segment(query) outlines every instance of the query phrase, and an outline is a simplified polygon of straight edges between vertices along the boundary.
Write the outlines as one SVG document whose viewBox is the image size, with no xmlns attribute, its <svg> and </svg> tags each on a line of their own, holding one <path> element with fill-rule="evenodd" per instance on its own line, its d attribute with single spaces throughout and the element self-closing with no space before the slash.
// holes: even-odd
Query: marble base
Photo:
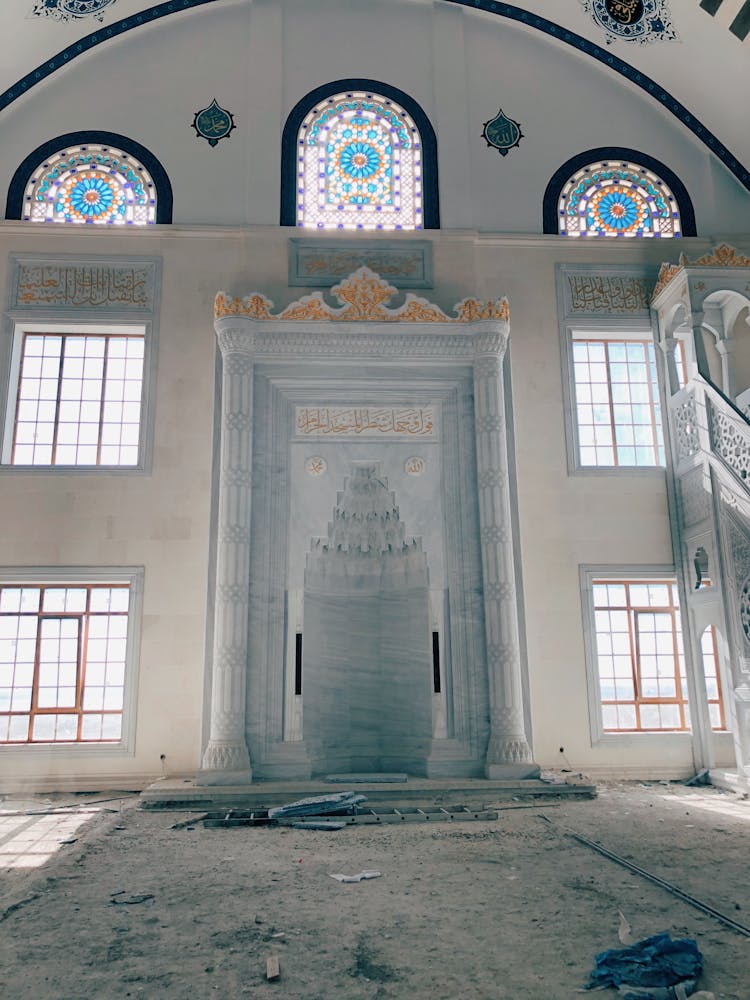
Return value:
<svg viewBox="0 0 750 1000">
<path fill-rule="evenodd" d="M 538 778 L 540 774 L 540 766 L 532 762 L 527 763 L 513 764 L 485 764 L 485 777 L 489 779 L 517 779 Z"/>
<path fill-rule="evenodd" d="M 226 786 L 231 785 L 238 786 L 251 784 L 253 779 L 253 774 L 251 769 L 245 769 L 241 770 L 201 770 L 196 773 L 196 784 L 203 786 Z"/>
</svg>

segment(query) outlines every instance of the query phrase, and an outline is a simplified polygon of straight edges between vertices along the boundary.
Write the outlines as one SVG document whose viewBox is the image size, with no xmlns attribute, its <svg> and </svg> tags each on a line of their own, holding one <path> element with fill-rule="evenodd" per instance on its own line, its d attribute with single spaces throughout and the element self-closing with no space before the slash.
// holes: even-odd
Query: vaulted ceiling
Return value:
<svg viewBox="0 0 750 1000">
<path fill-rule="evenodd" d="M 610 42 L 580 0 L 531 0 L 515 5 L 485 0 L 434 0 L 464 6 L 468 17 L 503 17 L 545 34 L 551 46 L 568 45 L 610 67 L 626 87 L 637 87 L 649 94 L 709 146 L 746 187 L 750 187 L 750 35 L 741 40 L 743 18 L 750 18 L 748 0 L 666 0 L 678 39 L 647 43 L 620 40 Z M 168 46 L 171 18 L 189 18 L 200 9 L 245 6 L 252 18 L 253 0 L 165 0 L 155 3 L 144 0 L 15 0 L 0 4 L 0 39 L 4 40 L 0 74 L 0 116 L 23 108 L 24 96 L 33 88 L 53 87 L 60 75 L 74 72 L 84 66 L 87 52 L 95 47 L 133 44 L 142 32 L 160 32 Z M 303 3 L 307 9 L 317 0 L 281 0 L 287 16 L 293 17 L 295 7 Z M 432 0 L 370 0 L 392 6 L 397 3 L 432 5 Z M 221 45 L 220 33 L 207 38 L 207 45 Z M 533 66 L 525 85 L 533 85 Z M 88 9 L 86 16 L 71 15 Z"/>
</svg>

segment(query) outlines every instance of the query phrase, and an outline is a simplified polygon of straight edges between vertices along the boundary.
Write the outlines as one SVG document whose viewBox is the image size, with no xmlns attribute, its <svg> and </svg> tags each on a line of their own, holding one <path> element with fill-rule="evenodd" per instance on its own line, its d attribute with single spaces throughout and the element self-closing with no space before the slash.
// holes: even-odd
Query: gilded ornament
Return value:
<svg viewBox="0 0 750 1000">
<path fill-rule="evenodd" d="M 680 254 L 677 265 L 662 263 L 652 298 L 654 298 L 670 283 L 677 273 L 685 267 L 703 267 L 750 268 L 750 257 L 741 254 L 733 247 L 726 243 L 722 243 L 706 254 L 692 261 L 684 254 Z"/>
<path fill-rule="evenodd" d="M 472 322 L 484 320 L 509 321 L 509 306 L 506 298 L 484 302 L 471 298 L 464 299 L 454 307 L 456 318 L 451 317 L 436 305 L 411 293 L 407 293 L 404 305 L 394 309 L 387 305 L 397 293 L 397 289 L 367 267 L 361 267 L 331 289 L 331 293 L 342 305 L 336 309 L 326 303 L 321 292 L 314 292 L 285 307 L 280 313 L 272 314 L 273 302 L 258 292 L 245 297 L 231 297 L 222 291 L 217 294 L 214 307 L 214 315 L 216 319 L 232 316 L 243 316 L 255 320 L 412 322 Z"/>
</svg>

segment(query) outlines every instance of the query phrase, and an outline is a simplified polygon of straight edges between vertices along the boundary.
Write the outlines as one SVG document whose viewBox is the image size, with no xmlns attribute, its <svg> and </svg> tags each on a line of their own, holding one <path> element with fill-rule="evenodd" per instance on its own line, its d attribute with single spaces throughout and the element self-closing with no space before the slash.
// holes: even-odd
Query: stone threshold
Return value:
<svg viewBox="0 0 750 1000">
<path fill-rule="evenodd" d="M 366 781 L 359 780 L 351 785 L 352 789 L 367 796 L 367 807 L 409 805 L 471 804 L 483 807 L 499 801 L 532 802 L 536 799 L 590 799 L 596 797 L 596 786 L 573 778 L 561 784 L 535 779 L 508 780 L 476 779 L 431 779 L 410 776 L 405 783 Z M 317 795 L 323 795 L 346 789 L 346 785 L 322 780 L 300 781 L 260 781 L 245 785 L 213 786 L 199 785 L 195 778 L 158 780 L 143 790 L 140 797 L 141 808 L 160 810 L 207 811 L 225 808 L 249 810 L 274 807 Z"/>
</svg>

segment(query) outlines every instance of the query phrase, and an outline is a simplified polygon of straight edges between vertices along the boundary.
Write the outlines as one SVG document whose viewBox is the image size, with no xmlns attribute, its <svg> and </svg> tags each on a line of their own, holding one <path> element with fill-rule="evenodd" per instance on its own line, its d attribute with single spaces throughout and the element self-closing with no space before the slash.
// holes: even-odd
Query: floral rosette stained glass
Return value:
<svg viewBox="0 0 750 1000">
<path fill-rule="evenodd" d="M 378 95 L 355 92 L 333 96 L 311 110 L 304 120 L 299 133 L 297 226 L 324 229 L 417 229 L 422 227 L 422 161 L 420 136 L 411 118 L 396 104 Z"/>
<path fill-rule="evenodd" d="M 58 202 L 56 212 L 65 216 L 65 221 L 90 223 L 99 222 L 115 222 L 124 215 L 126 209 L 124 192 L 107 176 L 95 171 L 90 171 L 80 174 L 71 175 L 58 191 Z"/>
<path fill-rule="evenodd" d="M 23 218 L 28 221 L 82 224 L 146 225 L 154 223 L 156 218 L 156 188 L 146 169 L 131 156 L 113 148 L 94 144 L 88 144 L 62 150 L 49 157 L 34 172 L 25 190 Z"/>
<path fill-rule="evenodd" d="M 675 198 L 665 183 L 653 173 L 635 164 L 623 163 L 596 163 L 583 168 L 573 175 L 563 187 L 559 203 L 559 230 L 562 235 L 577 236 L 633 237 L 679 237 L 681 233 L 680 217 Z"/>
</svg>

